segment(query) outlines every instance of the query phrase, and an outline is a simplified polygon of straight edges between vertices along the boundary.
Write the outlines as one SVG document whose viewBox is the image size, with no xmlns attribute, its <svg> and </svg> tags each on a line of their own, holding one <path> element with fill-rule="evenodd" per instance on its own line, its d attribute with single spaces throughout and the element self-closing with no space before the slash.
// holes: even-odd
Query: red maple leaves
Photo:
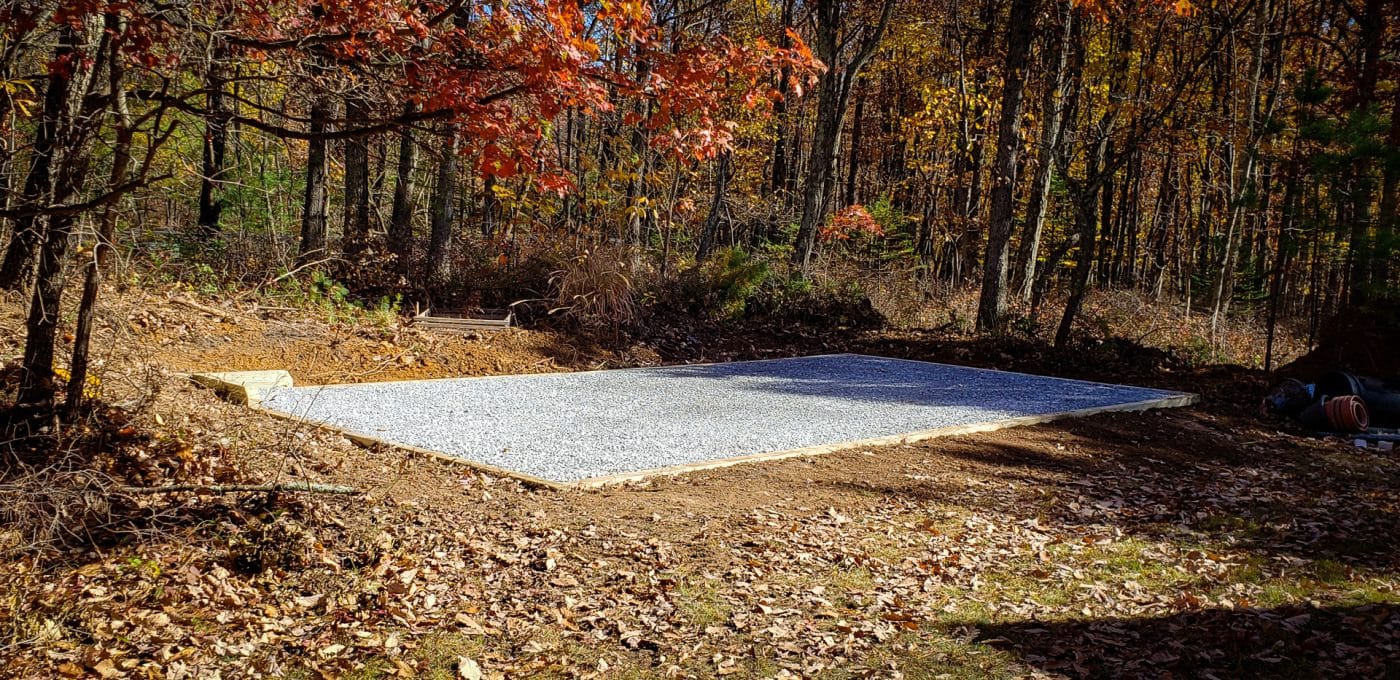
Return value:
<svg viewBox="0 0 1400 680">
<path fill-rule="evenodd" d="M 846 207 L 833 215 L 827 224 L 818 233 L 819 239 L 823 241 L 841 241 L 850 239 L 853 235 L 862 235 L 876 237 L 885 235 L 884 230 L 863 205 L 857 204 Z"/>
<path fill-rule="evenodd" d="M 545 191 L 560 191 L 569 183 L 554 175 L 550 156 L 539 152 L 565 111 L 594 117 L 620 110 L 625 124 L 639 126 L 648 142 L 687 162 L 711 158 L 732 144 L 735 123 L 722 114 L 739 106 L 762 110 L 779 96 L 771 84 L 778 69 L 790 69 L 799 85 L 813 78 L 817 64 L 802 41 L 790 38 L 793 48 L 777 48 L 761 38 L 741 42 L 722 35 L 681 34 L 657 24 L 650 1 L 606 0 L 586 9 L 576 0 L 499 0 L 490 4 L 450 1 L 404 3 L 399 0 L 207 0 L 177 9 L 147 0 L 65 0 L 49 21 L 74 23 L 99 14 L 121 14 L 125 51 L 148 72 L 178 80 L 189 59 L 203 58 L 208 40 L 224 41 L 234 53 L 284 85 L 329 91 L 365 88 L 381 120 L 397 114 L 410 102 L 422 113 L 419 119 L 456 125 L 463 153 L 477 157 L 480 172 L 503 177 L 523 173 L 539 178 Z"/>
</svg>

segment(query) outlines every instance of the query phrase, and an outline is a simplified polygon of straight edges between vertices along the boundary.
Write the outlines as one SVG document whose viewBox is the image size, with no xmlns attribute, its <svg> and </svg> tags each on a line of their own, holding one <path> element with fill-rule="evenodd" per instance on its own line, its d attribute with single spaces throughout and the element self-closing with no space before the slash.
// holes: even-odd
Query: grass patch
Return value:
<svg viewBox="0 0 1400 680">
<path fill-rule="evenodd" d="M 721 624 L 728 621 L 733 608 L 720 594 L 718 583 L 712 580 L 687 575 L 679 579 L 675 595 L 675 606 L 688 622 L 700 628 Z"/>
</svg>

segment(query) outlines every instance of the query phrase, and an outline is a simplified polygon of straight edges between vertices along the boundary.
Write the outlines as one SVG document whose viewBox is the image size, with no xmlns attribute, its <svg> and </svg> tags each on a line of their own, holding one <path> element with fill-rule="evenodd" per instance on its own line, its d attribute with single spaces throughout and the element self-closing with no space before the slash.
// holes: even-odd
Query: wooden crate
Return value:
<svg viewBox="0 0 1400 680">
<path fill-rule="evenodd" d="M 418 312 L 413 318 L 411 324 L 416 327 L 437 332 L 465 334 L 472 333 L 492 332 L 511 327 L 513 320 L 513 313 L 508 309 L 486 309 L 472 313 L 445 312 L 429 309 Z"/>
</svg>

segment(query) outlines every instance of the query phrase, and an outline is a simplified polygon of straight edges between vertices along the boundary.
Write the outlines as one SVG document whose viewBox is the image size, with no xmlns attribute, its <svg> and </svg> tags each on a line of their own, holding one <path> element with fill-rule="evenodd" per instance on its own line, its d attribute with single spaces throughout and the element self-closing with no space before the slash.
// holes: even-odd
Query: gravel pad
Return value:
<svg viewBox="0 0 1400 680">
<path fill-rule="evenodd" d="M 436 451 L 557 482 L 572 482 L 589 478 L 896 435 L 944 427 L 1179 397 L 1180 393 L 905 360 L 848 354 L 716 364 L 566 373 L 323 386 L 276 388 L 265 396 L 261 406 L 370 437 Z"/>
</svg>

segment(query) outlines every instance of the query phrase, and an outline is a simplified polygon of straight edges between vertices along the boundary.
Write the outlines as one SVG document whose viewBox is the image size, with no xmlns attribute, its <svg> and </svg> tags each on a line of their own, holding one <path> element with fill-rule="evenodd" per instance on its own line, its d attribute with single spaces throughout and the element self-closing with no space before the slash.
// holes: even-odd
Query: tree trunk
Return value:
<svg viewBox="0 0 1400 680">
<path fill-rule="evenodd" d="M 499 209 L 499 204 L 496 194 L 496 187 L 497 181 L 495 175 L 487 175 L 483 181 L 482 200 L 482 222 L 481 231 L 483 238 L 489 240 L 495 236 Z"/>
<path fill-rule="evenodd" d="M 1039 269 L 1035 281 L 1033 282 L 1029 316 L 1033 323 L 1038 323 L 1039 315 L 1043 302 L 1051 280 L 1060 263 L 1068 252 L 1079 242 L 1080 234 L 1072 232 L 1060 245 L 1050 251 L 1046 259 L 1046 266 Z"/>
<path fill-rule="evenodd" d="M 787 98 L 791 95 L 791 68 L 785 66 L 780 71 L 778 87 L 779 99 L 773 104 L 773 115 L 775 123 L 775 135 L 772 156 L 771 192 L 785 202 L 789 200 L 792 188 L 793 173 L 789 156 L 789 138 L 790 116 Z M 783 49 L 791 48 L 791 41 L 786 29 L 792 25 L 794 0 L 783 0 L 781 22 L 784 30 L 778 40 L 778 46 Z"/>
<path fill-rule="evenodd" d="M 96 233 L 96 240 L 91 258 L 85 265 L 84 283 L 77 314 L 65 407 L 70 417 L 76 417 L 81 411 L 85 400 L 89 367 L 89 352 L 97 298 L 110 255 L 115 246 L 116 204 L 109 204 L 103 210 Z M 125 183 L 131 160 L 131 147 L 133 135 L 123 79 L 125 68 L 114 44 L 108 58 L 108 88 L 112 99 L 111 109 L 115 123 L 115 136 L 112 152 L 112 165 L 108 182 L 108 191 L 116 192 Z M 121 21 L 110 13 L 106 18 L 108 29 L 115 32 L 120 31 Z"/>
<path fill-rule="evenodd" d="M 1242 237 L 1246 197 L 1255 193 L 1257 185 L 1257 170 L 1258 148 L 1264 134 L 1260 111 L 1259 93 L 1264 64 L 1264 52 L 1268 1 L 1264 0 L 1256 8 L 1256 28 L 1257 36 L 1253 49 L 1247 105 L 1247 128 L 1242 160 L 1236 161 L 1241 152 L 1230 143 L 1228 156 L 1229 190 L 1229 214 L 1224 247 L 1216 277 L 1212 300 L 1211 337 L 1212 343 L 1216 340 L 1219 322 L 1226 314 L 1234 289 L 1234 279 L 1240 241 Z"/>
<path fill-rule="evenodd" d="M 828 72 L 822 76 L 822 84 L 817 107 L 817 122 L 812 139 L 803 195 L 802 211 L 793 262 L 805 274 L 809 271 L 818 233 L 826 217 L 835 178 L 841 129 L 849 101 L 849 89 L 844 83 L 843 73 Z"/>
<path fill-rule="evenodd" d="M 1102 181 L 1102 190 L 1100 194 L 1100 205 L 1099 230 L 1100 238 L 1106 236 L 1111 239 L 1114 235 L 1111 230 L 1113 225 L 1114 205 L 1114 181 L 1116 173 L 1108 171 Z M 1095 270 L 1091 277 L 1091 281 L 1098 282 L 1106 279 L 1105 255 L 1111 248 L 1096 246 Z M 1105 153 L 1103 166 L 1112 165 L 1115 159 L 1116 150 L 1111 139 Z"/>
<path fill-rule="evenodd" d="M 977 323 L 978 330 L 985 331 L 995 329 L 1000 325 L 1007 308 L 1006 290 L 1009 243 L 1013 225 L 1014 196 L 1020 140 L 1021 115 L 1027 57 L 1033 33 L 1035 0 L 1012 0 L 1007 35 L 1007 50 L 992 193 L 987 245 Z"/>
<path fill-rule="evenodd" d="M 66 281 L 65 271 L 69 256 L 70 237 L 76 214 L 56 214 L 38 222 L 44 224 L 39 253 L 38 269 L 27 319 L 21 381 L 16 400 L 18 406 L 46 411 L 52 407 L 56 391 L 54 365 L 56 332 L 61 316 L 60 304 Z M 39 134 L 61 132 L 67 147 L 66 160 L 60 168 L 52 198 L 55 203 L 64 202 L 84 185 L 91 156 L 89 149 L 92 136 L 72 128 L 73 119 L 69 112 L 69 100 L 76 73 L 93 67 L 74 66 L 71 74 L 58 69 L 50 75 Z M 66 24 L 59 30 L 59 43 L 55 50 L 55 63 L 75 55 L 80 38 L 77 30 Z M 85 118 L 89 111 L 78 114 Z"/>
<path fill-rule="evenodd" d="M 417 150 L 411 126 L 405 125 L 400 132 L 395 187 L 390 222 L 388 229 L 388 248 L 394 257 L 395 270 L 405 277 L 411 270 L 413 247 L 413 234 L 412 221 L 414 210 L 413 202 L 415 189 L 414 178 Z M 405 115 L 413 113 L 414 107 L 410 103 L 404 110 Z"/>
<path fill-rule="evenodd" d="M 716 171 L 715 188 L 710 212 L 703 226 L 698 245 L 696 257 L 696 262 L 704 262 L 713 251 L 718 228 L 722 218 L 730 177 L 731 153 L 727 151 L 720 155 Z"/>
<path fill-rule="evenodd" d="M 634 268 L 640 266 L 640 255 L 646 243 L 644 227 L 653 210 L 648 192 L 647 180 L 650 170 L 650 158 L 648 153 L 644 122 L 649 118 L 650 103 L 638 102 L 634 112 L 639 121 L 631 126 L 629 137 L 630 157 L 634 165 L 628 185 L 627 192 L 629 210 L 628 217 L 628 230 L 624 240 L 635 247 L 633 261 Z M 651 78 L 652 67 L 649 61 L 642 60 L 636 66 L 636 81 L 644 86 Z"/>
<path fill-rule="evenodd" d="M 1079 250 L 1070 295 L 1054 339 L 1054 345 L 1057 349 L 1066 347 L 1071 337 L 1072 327 L 1086 295 L 1096 257 L 1098 234 L 1097 200 L 1099 191 L 1109 191 L 1107 184 L 1111 172 L 1105 168 L 1111 142 L 1110 137 L 1118 112 L 1115 107 L 1109 107 L 1100 118 L 1096 132 L 1097 138 L 1085 161 L 1084 179 L 1080 181 L 1067 179 L 1074 197 L 1076 226 L 1079 234 Z M 1121 42 L 1120 56 L 1127 53 L 1127 38 Z M 1111 91 L 1117 91 L 1120 80 L 1115 78 Z"/>
<path fill-rule="evenodd" d="M 855 111 L 852 120 L 852 133 L 849 151 L 848 172 L 845 186 L 843 208 L 859 203 L 857 190 L 860 166 L 861 149 L 863 138 L 863 121 L 867 96 L 862 96 L 857 102 Z"/>
<path fill-rule="evenodd" d="M 1018 252 L 1020 266 L 1021 296 L 1023 300 L 1030 300 L 1035 279 L 1039 246 L 1041 241 L 1054 166 L 1054 156 L 1063 130 L 1064 112 L 1064 95 L 1069 49 L 1075 14 L 1072 4 L 1066 4 L 1062 9 L 1062 26 L 1051 47 L 1050 72 L 1042 109 L 1042 125 L 1036 172 L 1030 190 L 1024 232 Z"/>
<path fill-rule="evenodd" d="M 362 135 L 345 140 L 344 198 L 342 231 L 344 243 L 343 247 L 347 255 L 358 255 L 367 244 L 370 227 L 370 176 L 368 139 Z M 345 103 L 346 119 L 352 123 L 365 121 L 369 113 L 367 103 L 358 95 L 349 95 Z"/>
<path fill-rule="evenodd" d="M 59 71 L 50 75 L 40 119 L 36 125 L 29 170 L 27 174 L 20 205 L 38 207 L 54 202 L 53 189 L 53 172 L 58 136 L 68 120 L 68 99 L 73 77 Z M 45 216 L 35 213 L 18 218 L 15 222 L 14 232 L 0 264 L 0 288 L 11 291 L 21 291 L 30 281 L 45 224 Z M 54 63 L 74 57 L 79 38 L 78 29 L 65 25 L 59 35 L 59 42 L 54 52 Z"/>
<path fill-rule="evenodd" d="M 1375 255 L 1369 236 L 1371 225 L 1371 204 L 1375 186 L 1372 176 L 1372 162 L 1365 156 L 1357 158 L 1349 167 L 1351 203 L 1350 265 L 1349 280 L 1350 295 L 1349 304 L 1358 306 L 1367 304 L 1372 294 L 1371 277 Z M 1383 58 L 1387 0 L 1366 0 L 1364 12 L 1358 17 L 1363 43 L 1362 62 L 1354 96 L 1357 110 L 1365 111 L 1374 105 L 1376 85 L 1379 79 L 1380 62 Z"/>
<path fill-rule="evenodd" d="M 820 92 L 817 107 L 817 123 L 811 143 L 801 217 L 793 259 L 803 275 L 809 273 L 818 231 L 825 220 L 835 186 L 841 133 L 849 103 L 853 84 L 860 72 L 873 56 L 888 27 L 896 0 L 884 0 L 878 24 L 869 29 L 856 47 L 856 54 L 843 64 L 841 56 L 850 36 L 841 36 L 842 0 L 817 0 L 813 9 L 817 25 L 816 54 L 829 68 L 820 77 Z"/>
<path fill-rule="evenodd" d="M 1372 282 L 1379 292 L 1390 298 L 1391 259 L 1395 249 L 1397 234 L 1400 229 L 1400 189 L 1400 162 L 1393 161 L 1385 165 L 1383 172 L 1379 220 L 1373 256 Z M 1390 122 L 1386 144 L 1392 153 L 1400 153 L 1400 87 L 1393 87 L 1394 101 L 1391 109 Z"/>
<path fill-rule="evenodd" d="M 309 130 L 312 136 L 308 143 L 308 151 L 300 247 L 298 261 L 304 264 L 326 256 L 327 249 L 327 141 L 321 136 L 328 131 L 331 105 L 324 95 L 318 93 L 311 106 Z"/>
<path fill-rule="evenodd" d="M 1076 198 L 1075 207 L 1075 220 L 1079 235 L 1078 244 L 1079 248 L 1074 275 L 1071 286 L 1071 292 L 1054 339 L 1054 347 L 1058 349 L 1066 347 L 1071 337 L 1072 327 L 1086 295 L 1092 269 L 1095 261 L 1098 226 L 1096 211 L 1096 192 L 1089 192 Z M 1092 177 L 1093 170 L 1088 173 Z"/>
<path fill-rule="evenodd" d="M 915 248 L 918 265 L 917 274 L 922 281 L 930 278 L 933 265 L 934 242 L 933 225 L 938 210 L 937 205 L 938 193 L 936 187 L 928 187 L 925 192 L 926 196 L 925 202 L 917 229 L 915 244 Z"/>
<path fill-rule="evenodd" d="M 450 281 L 452 274 L 450 251 L 453 233 L 454 213 L 454 204 L 457 192 L 459 155 L 458 150 L 459 135 L 455 125 L 448 125 L 445 132 L 444 147 L 438 161 L 436 177 L 430 211 L 430 238 L 424 279 L 434 285 L 442 285 Z"/>
<path fill-rule="evenodd" d="M 1176 198 L 1178 187 L 1175 167 L 1176 157 L 1175 153 L 1167 152 L 1160 176 L 1156 206 L 1153 210 L 1147 246 L 1150 251 L 1151 263 L 1151 289 L 1155 301 L 1161 301 L 1168 266 L 1167 251 L 1170 231 L 1174 230 Z M 1144 277 L 1149 267 L 1145 263 L 1144 270 Z"/>
<path fill-rule="evenodd" d="M 205 118 L 205 138 L 203 146 L 203 162 L 199 200 L 198 226 L 206 239 L 217 238 L 220 231 L 220 218 L 224 204 L 218 193 L 222 187 L 226 172 L 225 161 L 227 147 L 228 123 L 232 114 L 229 108 L 225 91 L 228 74 L 228 49 L 222 40 L 216 40 L 206 78 L 208 114 Z"/>
<path fill-rule="evenodd" d="M 1270 286 L 1266 327 L 1266 343 L 1264 363 L 1265 372 L 1272 372 L 1276 329 L 1284 276 L 1292 254 L 1291 233 L 1297 212 L 1298 194 L 1298 183 L 1295 177 L 1289 176 L 1285 192 L 1283 213 L 1279 227 L 1277 248 Z"/>
</svg>

